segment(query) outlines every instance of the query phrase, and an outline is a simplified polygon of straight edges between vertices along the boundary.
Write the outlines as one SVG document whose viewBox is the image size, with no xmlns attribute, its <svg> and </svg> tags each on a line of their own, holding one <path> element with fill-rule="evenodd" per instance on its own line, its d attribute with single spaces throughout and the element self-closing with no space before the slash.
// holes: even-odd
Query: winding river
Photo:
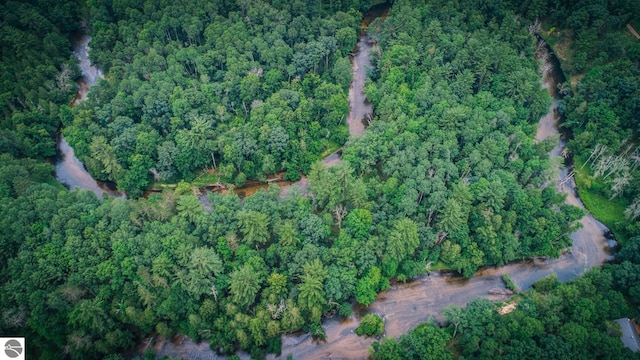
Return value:
<svg viewBox="0 0 640 360">
<path fill-rule="evenodd" d="M 352 61 L 353 79 L 349 90 L 350 110 L 347 119 L 350 136 L 359 136 L 363 134 L 365 129 L 365 121 L 371 117 L 373 113 L 372 104 L 366 100 L 364 93 L 365 80 L 367 76 L 366 72 L 371 63 L 370 52 L 375 45 L 366 34 L 365 30 L 367 25 L 374 19 L 381 16 L 385 16 L 389 6 L 384 4 L 372 8 L 363 19 L 361 37 L 352 54 Z M 75 156 L 73 149 L 61 135 L 58 145 L 61 158 L 55 165 L 56 179 L 72 190 L 77 188 L 89 190 L 95 193 L 98 198 L 102 198 L 105 193 L 114 196 L 124 196 L 111 188 L 105 183 L 97 181 L 87 172 L 84 166 Z M 74 50 L 82 76 L 78 83 L 78 92 L 71 106 L 85 99 L 91 87 L 96 84 L 99 79 L 104 77 L 103 73 L 96 67 L 91 64 L 89 57 L 89 43 L 92 39 L 88 34 L 83 34 L 73 40 Z M 269 183 L 254 182 L 246 186 L 236 188 L 232 191 L 241 197 L 251 196 L 259 190 L 268 188 Z M 302 193 L 306 193 L 308 182 L 307 178 L 303 176 L 299 181 L 293 182 L 281 180 L 272 182 L 281 187 L 281 196 L 285 195 L 292 185 L 296 185 Z M 341 161 L 339 150 L 324 158 L 323 162 L 327 167 L 332 166 Z M 220 191 L 225 194 L 227 189 L 204 189 L 205 193 L 199 199 L 207 210 L 210 206 L 205 191 Z"/>
<path fill-rule="evenodd" d="M 349 95 L 350 111 L 347 118 L 347 123 L 349 127 L 349 132 L 351 136 L 359 136 L 363 134 L 365 129 L 365 121 L 370 120 L 373 113 L 372 104 L 366 98 L 364 92 L 365 83 L 367 76 L 367 70 L 371 65 L 370 51 L 374 48 L 375 44 L 371 38 L 366 34 L 366 27 L 370 24 L 372 20 L 378 17 L 387 17 L 389 5 L 383 4 L 370 9 L 365 15 L 361 23 L 361 32 L 359 40 L 352 54 L 352 73 L 353 71 L 352 83 L 349 89 Z"/>
<path fill-rule="evenodd" d="M 367 347 L 375 341 L 357 336 L 354 331 L 359 324 L 359 319 L 367 313 L 376 313 L 385 320 L 385 336 L 397 337 L 431 318 L 442 321 L 441 310 L 450 305 L 463 306 L 476 298 L 483 297 L 495 301 L 503 301 L 509 298 L 505 295 L 492 295 L 494 289 L 506 289 L 501 276 L 507 271 L 523 291 L 530 288 L 534 282 L 549 274 L 556 273 L 559 280 L 566 282 L 611 259 L 608 242 L 604 235 L 609 230 L 588 213 L 580 221 L 583 227 L 571 234 L 574 246 L 557 259 L 537 258 L 510 264 L 500 267 L 489 267 L 481 269 L 470 279 L 455 277 L 448 273 L 438 272 L 422 276 L 407 284 L 396 284 L 389 290 L 380 294 L 374 303 L 365 309 L 356 309 L 355 314 L 346 320 L 335 318 L 326 320 L 323 324 L 326 332 L 326 340 L 321 342 L 314 341 L 308 334 L 300 336 L 283 336 L 282 355 L 294 354 L 298 358 L 328 359 L 333 358 L 366 359 L 368 355 Z M 563 164 L 562 154 L 566 144 L 557 128 L 560 118 L 557 108 L 560 96 L 556 89 L 557 84 L 564 81 L 558 61 L 545 43 L 541 43 L 537 54 L 542 64 L 542 86 L 547 89 L 554 100 L 547 114 L 540 120 L 536 136 L 536 141 L 542 141 L 550 137 L 559 137 L 558 145 L 549 153 L 559 164 Z M 585 209 L 578 197 L 574 180 L 570 180 L 557 186 L 559 191 L 567 194 L 566 202 Z M 561 165 L 556 172 L 556 183 L 568 174 L 569 168 Z"/>
<path fill-rule="evenodd" d="M 123 195 L 109 188 L 106 183 L 96 181 L 86 170 L 84 166 L 75 156 L 73 149 L 61 134 L 58 144 L 58 149 L 60 153 L 60 159 L 55 165 L 55 169 L 56 179 L 70 189 L 83 189 L 91 191 L 99 198 L 101 199 L 105 193 L 112 196 L 123 196 Z M 89 49 L 88 45 L 91 39 L 90 35 L 83 34 L 73 41 L 74 45 L 74 54 L 79 62 L 78 64 L 82 74 L 81 79 L 77 82 L 78 88 L 77 94 L 71 105 L 72 106 L 86 98 L 89 90 L 103 75 L 101 71 L 91 64 L 88 55 Z"/>
<path fill-rule="evenodd" d="M 558 259 L 536 258 L 499 267 L 489 267 L 479 270 L 473 278 L 467 279 L 437 272 L 419 277 L 407 284 L 396 284 L 389 290 L 380 294 L 375 302 L 367 308 L 357 308 L 353 316 L 347 319 L 331 318 L 323 322 L 327 339 L 317 343 L 308 334 L 283 336 L 281 358 L 293 353 L 296 358 L 323 359 L 338 358 L 363 359 L 368 357 L 367 347 L 375 340 L 358 337 L 353 331 L 358 325 L 361 317 L 368 313 L 378 313 L 385 321 L 385 336 L 397 337 L 432 317 L 441 321 L 441 310 L 451 304 L 462 306 L 479 297 L 484 297 L 496 301 L 507 300 L 506 295 L 492 295 L 488 290 L 505 288 L 500 276 L 507 270 L 515 282 L 524 290 L 528 289 L 534 282 L 549 274 L 556 273 L 560 281 L 569 281 L 593 267 L 599 266 L 610 259 L 607 241 L 604 234 L 609 230 L 588 213 L 580 221 L 583 227 L 572 234 L 573 246 Z M 363 31 L 352 59 L 354 76 L 349 95 L 351 110 L 347 119 L 350 134 L 355 137 L 363 134 L 365 127 L 362 121 L 372 114 L 371 104 L 366 101 L 363 92 L 367 68 L 370 64 L 369 54 L 374 45 Z M 539 48 L 538 56 L 543 64 L 542 84 L 554 99 L 547 115 L 540 120 L 536 137 L 537 142 L 552 137 L 560 138 L 558 144 L 549 154 L 561 163 L 565 143 L 558 131 L 557 126 L 560 119 L 557 109 L 559 95 L 556 90 L 556 84 L 564 80 L 555 57 L 545 44 Z M 62 137 L 59 145 L 64 159 L 56 165 L 56 177 L 71 188 L 78 187 L 93 190 L 99 198 L 105 190 L 86 173 L 83 166 L 73 155 L 73 151 Z M 158 356 L 182 357 L 193 359 L 206 359 L 221 358 L 204 343 L 197 344 L 182 335 L 177 343 L 165 340 L 155 342 L 151 347 Z M 80 61 L 84 79 L 79 85 L 79 100 L 86 98 L 86 92 L 101 75 L 88 61 L 88 44 L 91 38 L 85 35 L 76 44 L 76 55 Z M 584 208 L 576 192 L 575 183 L 570 179 L 557 189 L 567 194 L 567 203 Z M 380 7 L 365 15 L 363 22 L 364 27 L 374 18 L 384 15 Z M 340 153 L 335 153 L 324 159 L 325 165 L 330 166 L 340 161 Z M 568 167 L 558 166 L 556 181 L 566 176 L 569 171 Z M 295 184 L 305 190 L 307 183 L 304 178 Z M 248 357 L 245 352 L 240 357 Z M 247 197 L 250 191 L 244 190 Z M 286 191 L 288 184 L 281 190 Z"/>
<path fill-rule="evenodd" d="M 323 324 L 327 336 L 325 341 L 316 342 L 307 334 L 300 336 L 283 336 L 282 355 L 294 354 L 298 358 L 329 359 L 334 358 L 365 359 L 368 355 L 367 348 L 375 340 L 359 337 L 354 332 L 361 317 L 368 313 L 376 313 L 385 320 L 385 336 L 398 337 L 431 317 L 442 322 L 441 310 L 452 304 L 462 306 L 477 298 L 482 297 L 495 301 L 503 301 L 509 298 L 504 295 L 492 295 L 494 289 L 506 289 L 501 276 L 507 271 L 523 291 L 530 288 L 534 282 L 549 274 L 556 273 L 560 281 L 566 282 L 611 259 L 608 242 L 604 235 L 608 229 L 589 213 L 580 220 L 583 227 L 571 234 L 573 246 L 558 259 L 536 258 L 499 267 L 489 267 L 481 269 L 470 279 L 455 277 L 450 274 L 437 272 L 422 276 L 407 284 L 396 284 L 389 290 L 380 294 L 374 303 L 365 309 L 357 309 L 354 315 L 345 320 L 335 318 L 326 320 Z M 547 114 L 539 122 L 536 140 L 541 141 L 553 136 L 559 138 L 558 144 L 549 154 L 561 165 L 565 142 L 557 128 L 560 118 L 557 108 L 560 94 L 556 91 L 556 85 L 564 80 L 557 60 L 545 43 L 540 46 L 538 54 L 543 66 L 542 86 L 547 89 L 554 100 Z M 559 191 L 567 194 L 566 202 L 585 209 L 576 192 L 575 183 L 572 179 L 557 187 Z M 556 182 L 569 173 L 569 167 L 563 166 L 557 169 Z"/>
</svg>

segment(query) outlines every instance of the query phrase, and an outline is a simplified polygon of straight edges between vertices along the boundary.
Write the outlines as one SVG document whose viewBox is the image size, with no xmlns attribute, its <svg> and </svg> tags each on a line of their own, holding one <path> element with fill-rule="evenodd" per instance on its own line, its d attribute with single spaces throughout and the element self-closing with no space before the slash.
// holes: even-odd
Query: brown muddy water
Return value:
<svg viewBox="0 0 640 360">
<path fill-rule="evenodd" d="M 347 118 L 347 122 L 349 127 L 349 132 L 351 136 L 359 136 L 363 134 L 365 129 L 365 120 L 371 116 L 373 112 L 372 104 L 366 100 L 364 92 L 365 81 L 367 76 L 366 71 L 371 62 L 370 56 L 370 52 L 373 46 L 367 39 L 367 35 L 362 35 L 358 43 L 354 56 L 352 56 L 352 65 L 353 77 L 349 92 L 350 111 Z"/>
</svg>

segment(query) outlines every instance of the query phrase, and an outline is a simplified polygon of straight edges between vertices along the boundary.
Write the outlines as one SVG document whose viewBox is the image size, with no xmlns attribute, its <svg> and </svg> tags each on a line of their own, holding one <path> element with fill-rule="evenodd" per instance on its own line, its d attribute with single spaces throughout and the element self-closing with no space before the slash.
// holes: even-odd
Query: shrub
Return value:
<svg viewBox="0 0 640 360">
<path fill-rule="evenodd" d="M 373 336 L 379 336 L 383 334 L 384 330 L 384 323 L 381 317 L 376 314 L 368 314 L 362 318 L 360 325 L 355 331 L 357 335 L 361 336 L 364 335 L 368 337 Z"/>
<path fill-rule="evenodd" d="M 350 317 L 352 314 L 351 308 L 351 304 L 348 302 L 344 302 L 346 303 L 341 304 L 339 308 L 338 309 L 338 314 L 343 317 Z"/>
<path fill-rule="evenodd" d="M 513 280 L 508 272 L 505 272 L 502 277 L 506 287 L 511 290 L 515 293 L 519 293 L 520 292 L 520 288 L 519 287 Z"/>
</svg>

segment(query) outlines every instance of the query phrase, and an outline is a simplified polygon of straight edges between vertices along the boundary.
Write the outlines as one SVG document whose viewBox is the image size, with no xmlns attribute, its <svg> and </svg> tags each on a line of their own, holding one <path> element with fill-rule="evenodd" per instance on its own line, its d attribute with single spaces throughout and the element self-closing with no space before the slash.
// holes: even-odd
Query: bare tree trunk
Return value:
<svg viewBox="0 0 640 360">
<path fill-rule="evenodd" d="M 344 218 L 347 214 L 347 210 L 342 204 L 336 206 L 336 208 L 334 208 L 333 213 L 335 217 L 338 224 L 339 229 L 341 229 L 341 223 Z"/>
</svg>

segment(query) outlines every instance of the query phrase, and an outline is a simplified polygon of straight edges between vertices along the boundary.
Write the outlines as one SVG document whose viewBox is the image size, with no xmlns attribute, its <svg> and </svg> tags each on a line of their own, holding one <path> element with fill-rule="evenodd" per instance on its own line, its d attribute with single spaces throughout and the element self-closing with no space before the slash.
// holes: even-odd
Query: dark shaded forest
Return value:
<svg viewBox="0 0 640 360">
<path fill-rule="evenodd" d="M 583 174 L 576 175 L 581 194 L 624 200 L 612 227 L 625 241 L 616 262 L 565 285 L 548 278 L 520 297 L 516 311 L 501 317 L 492 303 L 482 300 L 445 312 L 448 327 L 424 324 L 398 340 L 386 340 L 373 347 L 373 358 L 517 357 L 526 352 L 534 357 L 629 358 L 610 319 L 638 314 L 637 208 L 636 157 L 639 43 L 621 35 L 627 22 L 638 19 L 638 6 L 630 2 L 526 3 L 458 1 L 394 1 L 388 18 L 374 20 L 367 33 L 377 44 L 365 91 L 376 113 L 364 136 L 350 139 L 345 121 L 349 109 L 347 95 L 352 74 L 348 56 L 358 39 L 362 15 L 372 4 L 352 1 L 152 1 L 42 1 L 2 2 L 0 165 L 0 333 L 26 335 L 30 353 L 42 358 L 116 358 L 147 336 L 185 334 L 195 340 L 206 340 L 221 354 L 245 349 L 256 359 L 281 350 L 281 335 L 301 331 L 323 338 L 322 318 L 329 315 L 349 316 L 353 302 L 367 306 L 394 281 L 407 281 L 433 267 L 452 269 L 469 278 L 483 265 L 500 265 L 534 256 L 557 257 L 572 244 L 569 236 L 584 212 L 566 204 L 551 182 L 555 169 L 548 156 L 554 141 L 534 142 L 536 125 L 552 101 L 541 85 L 534 32 L 552 37 L 551 26 L 578 34 L 563 65 L 567 74 L 580 81 L 563 85 L 565 126 L 572 133 L 569 148 Z M 205 170 L 216 174 L 220 181 L 241 186 L 249 179 L 264 180 L 279 173 L 291 181 L 307 174 L 310 183 L 306 197 L 295 187 L 282 197 L 277 186 L 243 199 L 233 194 L 208 193 L 211 211 L 205 211 L 192 190 L 183 186 L 139 198 L 154 182 L 191 181 Z M 94 178 L 114 182 L 133 199 L 97 199 L 91 191 L 66 191 L 53 177 L 57 136 L 62 132 Z M 85 100 L 70 108 L 80 74 L 70 39 L 85 28 L 85 20 L 92 37 L 90 59 L 106 73 Z M 341 146 L 344 160 L 328 169 L 318 160 Z M 380 334 L 380 320 L 370 316 L 360 327 L 364 335 Z"/>
</svg>

